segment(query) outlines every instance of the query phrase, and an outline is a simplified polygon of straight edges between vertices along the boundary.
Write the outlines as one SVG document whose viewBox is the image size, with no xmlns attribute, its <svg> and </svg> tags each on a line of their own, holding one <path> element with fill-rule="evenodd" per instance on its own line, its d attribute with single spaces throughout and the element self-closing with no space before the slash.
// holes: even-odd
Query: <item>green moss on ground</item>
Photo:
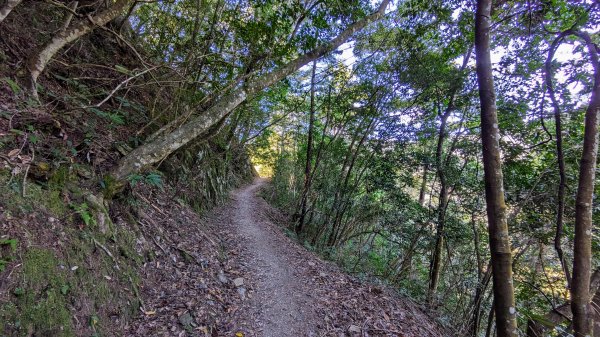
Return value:
<svg viewBox="0 0 600 337">
<path fill-rule="evenodd" d="M 136 269 L 146 260 L 135 251 L 136 239 L 135 228 L 119 227 L 113 232 L 102 234 L 95 225 L 79 227 L 80 217 L 75 206 L 85 204 L 83 195 L 67 191 L 65 186 L 74 180 L 67 168 L 57 169 L 44 186 L 31 182 L 26 182 L 26 196 L 22 197 L 22 178 L 16 177 L 11 178 L 10 172 L 0 172 L 0 204 L 9 217 L 17 218 L 36 213 L 41 214 L 42 221 L 48 216 L 62 219 L 62 226 L 52 230 L 39 223 L 27 227 L 27 237 L 36 238 L 36 232 L 43 230 L 49 237 L 58 236 L 61 242 L 53 248 L 42 248 L 52 242 L 29 242 L 30 247 L 21 241 L 13 256 L 20 256 L 21 268 L 14 269 L 13 280 L 20 280 L 12 286 L 11 302 L 0 304 L 0 336 L 71 336 L 82 333 L 73 324 L 73 317 L 79 316 L 78 320 L 95 337 L 111 331 L 107 316 L 116 314 L 126 320 L 139 312 L 140 301 L 135 298 L 136 288 L 140 281 Z M 86 208 L 86 214 L 95 219 L 96 209 Z M 97 243 L 112 252 L 112 258 Z M 120 267 L 115 268 L 115 259 Z M 68 205 L 65 200 L 72 200 Z"/>
<path fill-rule="evenodd" d="M 23 183 L 21 177 L 12 177 L 10 173 L 6 171 L 0 171 L 0 203 L 11 216 L 18 217 L 36 211 L 41 207 L 50 213 L 58 217 L 62 217 L 68 213 L 69 207 L 65 203 L 63 199 L 63 191 L 64 185 L 60 185 L 56 183 L 51 183 L 45 188 L 35 183 L 30 182 L 25 184 L 25 196 L 23 196 Z"/>
<path fill-rule="evenodd" d="M 42 336 L 74 336 L 71 320 L 71 315 L 67 306 L 66 291 L 68 284 L 65 270 L 60 268 L 59 263 L 52 251 L 39 248 L 32 248 L 25 255 L 23 261 L 23 275 L 24 289 L 14 289 L 17 297 L 17 306 L 21 312 L 15 323 L 24 332 L 30 331 Z"/>
</svg>

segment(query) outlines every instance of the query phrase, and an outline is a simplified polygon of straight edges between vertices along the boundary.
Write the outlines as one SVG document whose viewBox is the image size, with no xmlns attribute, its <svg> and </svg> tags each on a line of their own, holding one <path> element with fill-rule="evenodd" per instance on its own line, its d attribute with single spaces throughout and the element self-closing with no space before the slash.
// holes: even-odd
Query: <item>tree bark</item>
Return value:
<svg viewBox="0 0 600 337">
<path fill-rule="evenodd" d="M 0 23 L 4 22 L 3 21 L 14 8 L 21 3 L 22 0 L 7 0 L 6 4 L 1 8 L 0 9 Z"/>
<path fill-rule="evenodd" d="M 103 26 L 118 16 L 124 10 L 129 7 L 134 0 L 117 0 L 114 4 L 94 16 L 82 20 L 70 28 L 58 33 L 44 46 L 38 51 L 31 55 L 27 61 L 27 66 L 30 73 L 30 88 L 32 95 L 37 98 L 37 80 L 49 62 L 59 50 L 69 43 L 89 33 L 97 26 Z"/>
<path fill-rule="evenodd" d="M 66 31 L 69 26 L 70 25 L 74 15 L 73 14 L 76 10 L 78 6 L 78 1 L 72 1 L 67 7 L 71 10 L 68 12 L 66 12 L 64 18 L 63 23 L 60 29 L 60 33 Z"/>
<path fill-rule="evenodd" d="M 578 188 L 576 198 L 575 230 L 573 272 L 571 292 L 571 307 L 573 315 L 574 336 L 579 337 L 591 337 L 593 333 L 592 310 L 590 302 L 590 281 L 592 250 L 592 214 L 593 196 L 598 147 L 598 124 L 600 109 L 600 66 L 598 60 L 598 55 L 596 47 L 587 33 L 575 32 L 574 34 L 581 38 L 587 46 L 594 70 L 594 86 L 585 115 L 585 125 L 582 157 L 580 162 Z"/>
<path fill-rule="evenodd" d="M 262 90 L 278 82 L 307 64 L 334 50 L 348 40 L 353 34 L 362 29 L 370 23 L 378 20 L 383 17 L 386 8 L 391 0 L 383 0 L 377 11 L 352 24 L 329 42 L 320 46 L 271 72 L 250 81 L 245 85 L 233 90 L 209 108 L 201 115 L 191 120 L 177 129 L 137 148 L 121 159 L 117 167 L 112 170 L 111 175 L 116 181 L 122 183 L 130 174 L 138 171 L 143 168 L 158 162 L 170 154 L 198 137 L 207 136 L 212 126 L 228 116 L 234 109 L 246 99 L 255 95 Z"/>
<path fill-rule="evenodd" d="M 492 300 L 492 304 L 491 304 L 487 319 L 487 321 L 485 337 L 491 337 L 492 333 L 493 321 L 494 321 L 495 313 L 495 302 L 493 298 Z"/>
<path fill-rule="evenodd" d="M 302 233 L 303 228 L 307 211 L 307 201 L 310 188 L 311 178 L 311 172 L 313 152 L 313 138 L 315 118 L 315 80 L 317 64 L 316 59 L 313 63 L 311 77 L 310 101 L 309 124 L 307 139 L 307 145 L 304 182 L 303 190 L 301 198 L 301 203 L 299 213 L 299 220 L 296 229 L 296 233 L 298 234 Z"/>
<path fill-rule="evenodd" d="M 498 124 L 495 91 L 494 86 L 490 52 L 491 16 L 492 0 L 478 0 L 477 5 L 475 27 L 476 67 L 481 107 L 481 131 L 485 184 L 486 205 L 493 277 L 494 307 L 498 337 L 518 336 L 512 274 L 512 261 L 504 195 L 503 178 L 499 144 L 500 136 Z"/>
</svg>

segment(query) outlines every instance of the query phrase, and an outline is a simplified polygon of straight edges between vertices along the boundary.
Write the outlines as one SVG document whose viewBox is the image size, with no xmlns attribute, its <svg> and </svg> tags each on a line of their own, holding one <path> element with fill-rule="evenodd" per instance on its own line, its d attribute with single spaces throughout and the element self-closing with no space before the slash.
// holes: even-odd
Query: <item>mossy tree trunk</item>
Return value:
<svg viewBox="0 0 600 337">
<path fill-rule="evenodd" d="M 237 107 L 247 99 L 252 97 L 264 89 L 278 82 L 302 67 L 332 51 L 347 41 L 353 34 L 362 29 L 370 23 L 383 17 L 386 8 L 390 1 L 384 0 L 377 11 L 352 24 L 338 35 L 327 43 L 322 45 L 286 64 L 264 75 L 249 81 L 244 85 L 232 91 L 210 107 L 199 116 L 192 119 L 175 130 L 137 148 L 124 157 L 111 172 L 112 177 L 121 183 L 131 174 L 158 162 L 191 141 L 200 137 L 206 137 L 210 135 L 212 126 L 221 122 Z"/>
<path fill-rule="evenodd" d="M 60 31 L 45 45 L 39 50 L 33 53 L 26 62 L 30 73 L 30 89 L 33 96 L 37 97 L 37 80 L 46 67 L 48 63 L 56 54 L 60 50 L 69 43 L 89 33 L 98 26 L 103 26 L 117 17 L 135 1 L 132 0 L 118 0 L 109 7 L 93 16 L 83 19 L 71 27 Z"/>
</svg>

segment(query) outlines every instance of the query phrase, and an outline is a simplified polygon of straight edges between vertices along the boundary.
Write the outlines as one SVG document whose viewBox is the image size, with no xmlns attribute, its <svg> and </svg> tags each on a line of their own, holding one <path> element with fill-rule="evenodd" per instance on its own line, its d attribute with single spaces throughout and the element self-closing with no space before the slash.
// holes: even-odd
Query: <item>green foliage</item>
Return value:
<svg viewBox="0 0 600 337">
<path fill-rule="evenodd" d="M 95 225 L 95 219 L 93 215 L 90 211 L 88 206 L 86 202 L 79 204 L 73 204 L 72 207 L 75 211 L 81 218 L 86 227 L 89 226 Z"/>
<path fill-rule="evenodd" d="M 15 95 L 19 95 L 23 90 L 19 85 L 18 83 L 17 83 L 13 80 L 9 78 L 5 77 L 5 78 L 0 79 L 3 83 L 4 82 L 9 85 L 10 88 L 14 96 Z"/>
<path fill-rule="evenodd" d="M 179 150 L 160 166 L 178 190 L 180 203 L 189 203 L 200 212 L 225 199 L 229 189 L 249 178 L 245 148 L 261 174 L 273 177 L 271 189 L 264 192 L 264 196 L 298 223 L 304 196 L 307 211 L 300 235 L 286 228 L 286 234 L 359 275 L 373 275 L 422 302 L 428 295 L 432 251 L 443 220 L 442 277 L 432 305 L 458 335 L 465 335 L 474 295 L 489 260 L 479 128 L 479 106 L 473 48 L 473 3 L 465 1 L 407 1 L 396 2 L 381 24 L 371 25 L 355 37 L 351 59 L 342 60 L 341 51 L 320 58 L 313 102 L 306 86 L 311 73 L 302 71 L 245 102 L 218 126 L 224 131 Z M 69 68 L 82 66 L 84 76 L 75 78 L 66 69 L 48 71 L 64 90 L 54 92 L 40 88 L 56 107 L 74 108 L 66 116 L 80 114 L 85 126 L 64 138 L 62 148 L 44 141 L 43 129 L 11 111 L 0 111 L 3 119 L 23 123 L 0 140 L 0 148 L 20 137 L 52 162 L 48 183 L 27 183 L 28 198 L 22 198 L 22 169 L 0 174 L 0 203 L 7 217 L 25 217 L 38 207 L 63 218 L 70 218 L 65 187 L 73 179 L 68 170 L 91 166 L 94 158 L 81 165 L 83 153 L 99 154 L 97 141 L 105 131 L 126 130 L 130 123 L 145 129 L 118 139 L 136 147 L 165 125 L 195 118 L 232 89 L 246 84 L 318 45 L 326 44 L 347 25 L 368 14 L 374 4 L 367 0 L 318 1 L 308 9 L 303 1 L 183 1 L 146 3 L 130 14 L 136 36 L 135 45 L 149 61 L 157 64 L 156 71 L 145 74 L 118 57 L 107 67 L 90 66 L 77 59 Z M 600 8 L 585 2 L 554 0 L 537 2 L 499 2 L 493 16 L 494 78 L 496 87 L 505 192 L 512 242 L 518 253 L 515 263 L 515 283 L 521 327 L 531 318 L 539 321 L 552 304 L 567 301 L 563 274 L 553 250 L 558 183 L 554 128 L 542 70 L 548 48 L 557 33 L 569 29 L 596 32 Z M 68 278 L 51 251 L 29 250 L 24 265 L 24 283 L 12 291 L 20 306 L 2 306 L 2 319 L 24 313 L 19 328 L 24 332 L 31 326 L 36 334 L 56 335 L 49 325 L 70 325 L 65 308 L 67 297 L 86 293 L 100 304 L 115 299 L 111 286 L 81 267 L 76 278 Z M 579 39 L 569 35 L 563 42 L 568 47 L 553 62 L 557 98 L 562 111 L 567 187 L 563 249 L 571 262 L 575 200 L 583 130 L 583 109 L 594 83 L 585 48 Z M 83 266 L 97 239 L 103 243 L 108 238 L 92 236 L 93 228 L 83 228 L 64 254 L 68 262 Z M 113 239 L 120 256 L 135 264 L 143 263 L 133 248 L 136 235 L 120 232 Z M 164 176 L 158 172 L 132 174 L 126 180 L 133 188 L 141 184 L 163 188 Z M 95 219 L 87 202 L 74 201 L 71 207 L 87 227 L 94 227 Z M 100 183 L 105 197 L 110 200 L 124 185 L 107 174 Z M 15 252 L 17 241 L 1 240 L 0 272 Z M 0 78 L 4 90 L 20 97 L 24 91 L 13 78 Z M 88 80 L 98 67 L 110 72 L 106 85 Z M 600 239 L 593 232 L 594 267 L 600 266 Z M 316 113 L 312 145 L 308 141 L 308 112 Z M 87 324 L 96 334 L 103 329 L 100 318 L 93 314 Z M 97 269 L 107 272 L 113 267 L 109 259 L 98 259 Z M 487 315 L 491 303 L 488 286 L 480 311 Z M 594 200 L 593 222 L 600 221 L 600 207 Z M 440 199 L 443 183 L 449 194 L 447 206 Z M 110 99 L 100 107 L 92 105 L 110 94 Z M 152 96 L 153 104 L 141 103 L 143 96 Z M 130 269 L 119 276 L 136 279 Z M 136 88 L 152 87 L 148 92 L 136 92 Z M 124 85 L 114 92 L 113 82 Z M 18 108 L 34 105 L 27 101 Z M 596 43 L 598 33 L 590 33 Z"/>
<path fill-rule="evenodd" d="M 17 249 L 18 240 L 13 238 L 7 238 L 5 239 L 0 239 L 0 272 L 2 272 L 6 269 L 6 265 L 14 259 L 14 254 Z"/>
<path fill-rule="evenodd" d="M 463 1 L 433 2 L 408 1 L 398 4 L 397 12 L 390 13 L 395 25 L 380 25 L 358 38 L 353 51 L 359 61 L 347 72 L 337 66 L 335 57 L 320 62 L 316 90 L 316 126 L 314 135 L 313 154 L 305 224 L 299 240 L 358 275 L 374 275 L 398 288 L 401 292 L 423 302 L 428 297 L 431 259 L 440 212 L 444 214 L 443 268 L 435 305 L 442 319 L 462 336 L 468 327 L 456 325 L 457 319 L 466 317 L 489 257 L 480 139 L 477 85 L 473 64 L 473 9 Z M 554 250 L 558 177 L 553 118 L 543 79 L 547 48 L 557 34 L 549 32 L 575 28 L 591 31 L 600 14 L 596 8 L 568 1 L 534 4 L 522 13 L 517 10 L 521 3 L 498 7 L 493 20 L 503 34 L 494 34 L 493 43 L 498 60 L 494 67 L 506 197 L 512 243 L 519 253 L 515 262 L 515 283 L 520 326 L 526 326 L 527 320 L 542 317 L 550 309 L 547 302 L 564 303 L 568 299 L 564 276 Z M 292 222 L 298 222 L 305 175 L 310 97 L 307 88 L 307 72 L 289 79 L 289 88 L 284 97 L 265 97 L 260 107 L 269 111 L 254 128 L 274 121 L 274 126 L 250 145 L 255 162 L 272 168 L 272 190 L 265 192 L 265 198 L 288 214 Z M 556 78 L 555 87 L 561 108 L 568 192 L 562 245 L 568 261 L 572 260 L 572 244 L 575 207 L 574 202 L 582 143 L 583 113 L 593 81 L 584 46 L 570 36 L 564 42 L 573 46 L 573 55 L 555 58 Z M 450 193 L 449 204 L 440 210 L 441 173 Z M 448 110 L 448 117 L 438 160 L 436 154 L 442 116 Z M 486 298 L 480 310 L 485 317 L 492 302 Z M 598 249 L 594 249 L 593 267 L 599 268 Z M 286 112 L 285 123 L 276 123 L 281 111 Z M 600 218 L 600 207 L 595 207 L 593 221 Z M 592 246 L 597 248 L 600 243 L 594 231 Z M 377 121 L 373 129 L 367 127 L 371 120 Z M 420 203 L 421 185 L 425 196 Z"/>
<path fill-rule="evenodd" d="M 145 175 L 141 174 L 134 174 L 130 175 L 127 179 L 131 186 L 135 186 L 140 183 L 144 183 L 156 187 L 163 187 L 162 174 L 157 171 L 156 172 L 152 172 Z"/>
<path fill-rule="evenodd" d="M 112 125 L 116 125 L 118 126 L 123 125 L 125 124 L 125 120 L 123 115 L 123 111 L 117 110 L 110 112 L 106 112 L 97 108 L 93 107 L 90 107 L 89 110 L 93 112 L 98 116 L 104 118 L 109 121 Z"/>
</svg>

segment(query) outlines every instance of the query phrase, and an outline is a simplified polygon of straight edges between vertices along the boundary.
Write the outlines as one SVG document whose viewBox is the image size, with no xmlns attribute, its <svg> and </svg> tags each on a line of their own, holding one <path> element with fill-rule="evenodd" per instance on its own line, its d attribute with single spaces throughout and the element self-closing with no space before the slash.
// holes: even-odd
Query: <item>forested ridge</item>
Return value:
<svg viewBox="0 0 600 337">
<path fill-rule="evenodd" d="M 0 336 L 69 336 L 73 335 L 274 336 L 600 336 L 600 208 L 597 185 L 600 100 L 599 0 L 462 1 L 372 0 L 176 0 L 172 1 L 0 0 Z"/>
</svg>

